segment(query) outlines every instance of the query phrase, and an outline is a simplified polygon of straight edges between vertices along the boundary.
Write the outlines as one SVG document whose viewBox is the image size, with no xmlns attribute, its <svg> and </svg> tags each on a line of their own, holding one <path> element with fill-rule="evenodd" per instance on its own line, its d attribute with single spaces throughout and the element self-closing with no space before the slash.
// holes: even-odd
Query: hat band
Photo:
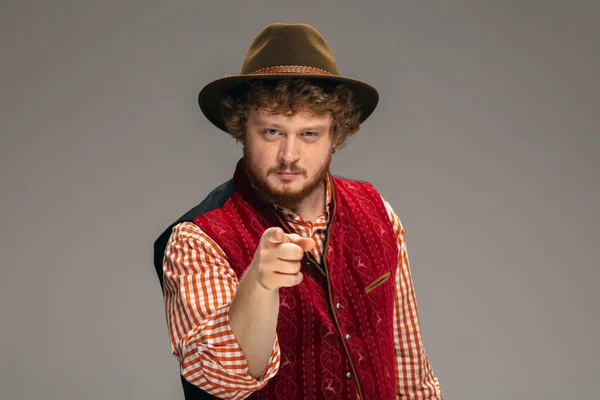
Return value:
<svg viewBox="0 0 600 400">
<path fill-rule="evenodd" d="M 315 75 L 335 75 L 331 73 L 322 69 L 306 66 L 288 65 L 286 66 L 277 66 L 262 68 L 249 73 L 249 75 L 255 75 L 278 74 L 292 74 Z"/>
</svg>

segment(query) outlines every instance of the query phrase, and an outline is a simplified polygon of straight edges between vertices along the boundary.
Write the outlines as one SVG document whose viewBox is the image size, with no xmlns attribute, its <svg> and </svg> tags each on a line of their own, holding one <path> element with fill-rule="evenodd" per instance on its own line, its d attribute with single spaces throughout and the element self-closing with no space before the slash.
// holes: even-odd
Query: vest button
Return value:
<svg viewBox="0 0 600 400">
<path fill-rule="evenodd" d="M 350 340 L 351 339 L 351 335 L 350 334 L 346 334 L 345 336 L 346 340 Z"/>
<path fill-rule="evenodd" d="M 347 372 L 345 376 L 347 380 L 348 379 L 352 378 L 352 374 L 351 372 Z"/>
<path fill-rule="evenodd" d="M 341 309 L 341 305 L 338 301 L 335 306 L 337 310 L 340 310 Z"/>
</svg>

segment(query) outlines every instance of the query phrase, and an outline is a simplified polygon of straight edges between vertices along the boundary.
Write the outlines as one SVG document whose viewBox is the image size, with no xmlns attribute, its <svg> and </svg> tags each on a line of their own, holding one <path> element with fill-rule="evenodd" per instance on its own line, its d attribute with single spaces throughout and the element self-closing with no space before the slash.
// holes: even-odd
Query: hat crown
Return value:
<svg viewBox="0 0 600 400">
<path fill-rule="evenodd" d="M 226 122 L 222 113 L 222 100 L 246 83 L 256 80 L 304 79 L 337 85 L 343 84 L 354 92 L 355 99 L 360 109 L 360 122 L 365 121 L 376 108 L 379 98 L 377 90 L 367 83 L 348 77 L 340 76 L 334 56 L 324 37 L 312 26 L 305 24 L 290 24 L 276 23 L 267 26 L 257 35 L 250 46 L 243 62 L 240 75 L 234 76 L 226 76 L 208 83 L 198 94 L 198 103 L 205 116 L 218 128 L 227 132 Z"/>
<path fill-rule="evenodd" d="M 251 74 L 265 68 L 284 66 L 301 66 L 319 69 L 334 75 L 339 75 L 336 61 L 330 47 L 323 36 L 312 26 L 305 24 L 288 24 L 276 23 L 266 27 L 259 33 L 250 46 L 241 68 L 241 74 Z"/>
</svg>

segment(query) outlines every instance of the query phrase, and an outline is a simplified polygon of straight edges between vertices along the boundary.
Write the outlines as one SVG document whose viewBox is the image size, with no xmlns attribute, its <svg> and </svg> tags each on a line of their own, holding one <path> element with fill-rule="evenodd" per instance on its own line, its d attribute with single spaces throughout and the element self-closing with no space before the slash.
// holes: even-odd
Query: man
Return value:
<svg viewBox="0 0 600 400">
<path fill-rule="evenodd" d="M 275 24 L 266 27 L 254 40 L 243 63 L 241 74 L 213 81 L 199 93 L 199 104 L 207 119 L 243 144 L 243 158 L 239 161 L 232 180 L 219 186 L 206 199 L 169 227 L 155 243 L 155 266 L 162 283 L 173 355 L 179 360 L 186 399 L 208 398 L 305 399 L 441 399 L 440 390 L 424 351 L 402 224 L 388 203 L 367 183 L 334 177 L 328 172 L 332 155 L 373 111 L 379 98 L 375 89 L 364 82 L 339 76 L 332 52 L 323 37 L 311 25 Z"/>
</svg>

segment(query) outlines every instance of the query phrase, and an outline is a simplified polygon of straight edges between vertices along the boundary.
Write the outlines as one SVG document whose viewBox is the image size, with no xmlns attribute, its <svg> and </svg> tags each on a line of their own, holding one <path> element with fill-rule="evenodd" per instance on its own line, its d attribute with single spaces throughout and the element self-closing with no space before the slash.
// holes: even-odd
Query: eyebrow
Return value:
<svg viewBox="0 0 600 400">
<path fill-rule="evenodd" d="M 262 127 L 266 127 L 275 128 L 281 130 L 286 131 L 285 127 L 276 123 L 271 123 L 264 121 L 259 121 L 258 123 L 257 121 L 257 126 Z M 304 126 L 300 128 L 300 131 L 308 131 L 327 130 L 329 126 L 325 125 L 315 125 L 311 126 Z"/>
</svg>

